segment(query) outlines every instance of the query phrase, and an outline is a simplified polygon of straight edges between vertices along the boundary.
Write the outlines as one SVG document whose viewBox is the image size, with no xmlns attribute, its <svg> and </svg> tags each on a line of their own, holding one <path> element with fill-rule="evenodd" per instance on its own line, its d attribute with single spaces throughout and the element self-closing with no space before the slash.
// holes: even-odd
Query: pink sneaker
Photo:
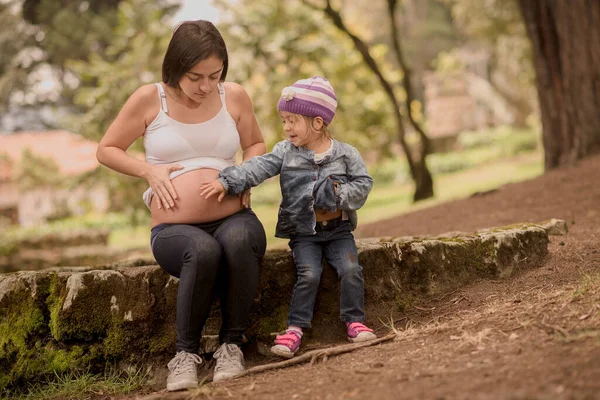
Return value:
<svg viewBox="0 0 600 400">
<path fill-rule="evenodd" d="M 292 358 L 300 346 L 301 343 L 302 333 L 292 329 L 288 329 L 285 333 L 286 334 L 278 335 L 274 341 L 275 345 L 271 347 L 271 352 L 279 356 L 287 358 Z"/>
<path fill-rule="evenodd" d="M 347 324 L 347 337 L 350 342 L 362 342 L 372 340 L 376 338 L 376 336 L 373 332 L 373 330 L 367 327 L 363 324 L 359 322 L 353 322 Z"/>
</svg>

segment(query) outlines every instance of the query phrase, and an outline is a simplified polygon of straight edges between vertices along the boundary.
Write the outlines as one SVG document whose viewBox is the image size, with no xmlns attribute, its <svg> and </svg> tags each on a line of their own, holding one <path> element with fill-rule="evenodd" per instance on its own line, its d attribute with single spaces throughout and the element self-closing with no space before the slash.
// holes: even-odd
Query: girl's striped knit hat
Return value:
<svg viewBox="0 0 600 400">
<path fill-rule="evenodd" d="M 333 118 L 337 107 L 337 99 L 333 88 L 326 78 L 319 76 L 315 76 L 308 79 L 302 79 L 297 81 L 292 85 L 284 88 L 278 103 L 278 111 L 286 111 L 310 117 L 319 117 L 323 118 L 325 125 L 329 125 Z"/>
</svg>

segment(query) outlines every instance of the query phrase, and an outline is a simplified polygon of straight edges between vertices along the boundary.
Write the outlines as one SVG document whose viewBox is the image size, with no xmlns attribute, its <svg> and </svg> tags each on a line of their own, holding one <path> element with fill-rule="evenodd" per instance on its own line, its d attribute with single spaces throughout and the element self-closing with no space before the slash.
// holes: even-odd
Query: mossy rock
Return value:
<svg viewBox="0 0 600 400">
<path fill-rule="evenodd" d="M 168 275 L 157 265 L 137 266 L 116 265 L 114 270 L 108 269 L 62 272 L 23 272 L 0 275 L 0 390 L 41 380 L 54 373 L 79 370 L 102 371 L 107 363 L 142 363 L 164 367 L 164 362 L 175 350 L 176 330 L 175 323 L 178 280 Z M 421 296 L 447 293 L 467 283 L 484 278 L 498 279 L 511 275 L 517 270 L 541 265 L 547 253 L 548 236 L 544 229 L 536 225 L 521 225 L 516 227 L 437 238 L 395 238 L 358 240 L 359 258 L 365 282 L 365 307 L 371 326 L 381 324 L 374 317 L 401 311 L 413 305 Z M 296 272 L 289 250 L 268 251 L 262 262 L 259 287 L 246 335 L 251 342 L 271 343 L 273 334 L 285 328 L 292 290 L 296 280 Z M 325 266 L 315 308 L 312 331 L 307 336 L 307 342 L 336 342 L 344 339 L 342 325 L 339 318 L 339 282 L 333 269 Z M 203 333 L 207 336 L 218 334 L 220 321 L 219 302 L 215 302 Z"/>
</svg>

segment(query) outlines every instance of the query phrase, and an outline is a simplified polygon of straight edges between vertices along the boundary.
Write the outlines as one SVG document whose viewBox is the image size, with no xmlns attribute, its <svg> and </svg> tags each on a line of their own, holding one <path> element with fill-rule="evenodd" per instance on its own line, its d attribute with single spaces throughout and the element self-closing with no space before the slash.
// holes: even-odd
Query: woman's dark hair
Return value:
<svg viewBox="0 0 600 400">
<path fill-rule="evenodd" d="M 220 78 L 221 83 L 225 80 L 228 68 L 228 55 L 225 43 L 220 33 L 217 29 L 211 22 L 203 20 L 196 21 L 186 21 L 180 24 L 174 31 L 163 60 L 162 71 L 162 79 L 165 84 L 171 87 L 178 88 L 178 83 L 182 76 L 190 70 L 197 63 L 214 55 L 223 60 L 223 67 Z"/>
</svg>

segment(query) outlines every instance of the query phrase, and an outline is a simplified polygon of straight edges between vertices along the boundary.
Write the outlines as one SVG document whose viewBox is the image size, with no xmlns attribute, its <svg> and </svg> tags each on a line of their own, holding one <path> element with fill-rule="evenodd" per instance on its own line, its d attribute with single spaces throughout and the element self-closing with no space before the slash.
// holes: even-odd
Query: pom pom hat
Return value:
<svg viewBox="0 0 600 400">
<path fill-rule="evenodd" d="M 327 79 L 318 76 L 312 78 L 299 80 L 290 86 L 284 88 L 278 103 L 278 111 L 285 111 L 310 117 L 319 117 L 323 118 L 325 125 L 329 125 L 333 118 L 337 107 L 337 99 L 333 88 Z"/>
</svg>

